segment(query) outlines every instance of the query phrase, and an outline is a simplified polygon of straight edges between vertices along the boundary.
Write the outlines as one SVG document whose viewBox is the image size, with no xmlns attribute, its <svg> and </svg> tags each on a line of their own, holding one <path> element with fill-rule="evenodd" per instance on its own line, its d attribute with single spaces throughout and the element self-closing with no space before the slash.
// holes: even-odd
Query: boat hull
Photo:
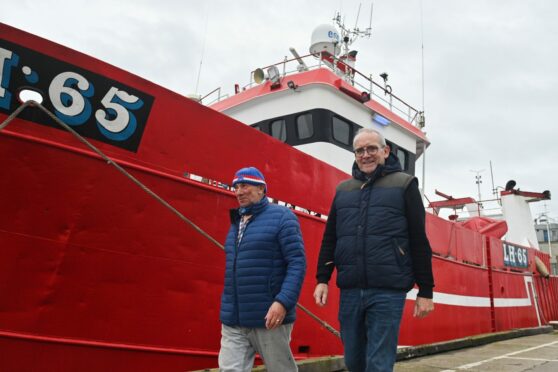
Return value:
<svg viewBox="0 0 558 372">
<path fill-rule="evenodd" d="M 23 370 L 60 362 L 62 370 L 96 370 L 128 361 L 120 370 L 144 370 L 161 367 L 195 369 L 215 366 L 220 341 L 219 303 L 223 277 L 224 255 L 220 248 L 195 231 L 133 183 L 96 156 L 16 135 L 2 135 L 0 143 L 0 159 L 11 159 L 4 168 L 9 177 L 2 177 L 0 184 L 3 212 L 0 218 L 0 240 L 3 252 L 0 262 L 0 281 L 3 285 L 0 316 L 0 341 L 4 358 Z M 428 213 L 428 236 L 437 238 L 444 229 L 451 231 L 445 243 L 434 244 L 433 267 L 437 285 L 435 289 L 436 310 L 433 317 L 413 319 L 414 290 L 408 296 L 400 337 L 400 345 L 425 344 L 490 332 L 541 325 L 533 291 L 533 275 L 529 272 L 511 272 L 486 266 L 482 234 L 462 230 Z M 127 170 L 218 240 L 223 242 L 228 226 L 228 209 L 236 206 L 234 195 L 221 187 L 129 166 Z M 299 302 L 337 330 L 338 293 L 333 285 L 328 306 L 321 308 L 313 304 L 312 295 L 317 258 L 325 220 L 297 210 L 304 238 L 309 269 Z M 297 358 L 342 354 L 342 345 L 339 339 L 299 309 L 291 346 Z M 520 306 L 491 306 L 490 298 L 512 298 L 521 301 Z M 490 295 L 490 281 L 497 294 Z M 494 248 L 502 241 L 492 239 Z"/>
<path fill-rule="evenodd" d="M 35 108 L 29 108 L 0 132 L 0 158 L 3 164 L 0 185 L 0 358 L 6 371 L 45 370 L 192 370 L 216 366 L 220 340 L 219 305 L 224 273 L 224 254 L 219 248 L 84 145 Z M 59 72 L 73 69 L 98 88 L 95 92 L 80 92 L 91 101 L 90 117 L 71 117 L 73 128 L 150 189 L 218 241 L 223 242 L 229 226 L 228 210 L 237 205 L 234 195 L 226 186 L 237 169 L 252 164 L 265 172 L 270 198 L 293 206 L 300 221 L 309 267 L 299 302 L 319 320 L 298 309 L 291 345 L 296 359 L 343 353 L 341 340 L 325 327 L 323 321 L 337 329 L 338 291 L 332 283 L 327 307 L 318 307 L 313 300 L 316 264 L 328 210 L 337 183 L 349 175 L 228 117 L 128 73 L 61 46 L 0 24 L 0 53 L 30 58 L 27 62 L 44 59 L 53 71 L 42 71 L 37 90 L 50 91 L 41 82 L 55 82 Z M 521 327 L 535 327 L 551 319 L 556 303 L 556 281 L 542 282 L 534 273 L 534 266 L 512 271 L 503 265 L 502 243 L 427 213 L 427 232 L 435 254 L 433 261 L 435 282 L 435 314 L 422 320 L 411 317 L 416 289 L 409 293 L 400 335 L 400 345 L 414 345 Z M 102 129 L 92 116 L 118 100 L 107 103 L 102 97 L 112 97 L 112 84 L 142 98 L 143 106 L 122 106 L 137 114 L 136 121 L 128 120 L 142 131 L 126 134 L 135 141 L 120 139 Z M 23 81 L 18 69 L 11 69 L 11 79 L 1 78 L 0 117 L 2 121 L 19 105 L 16 99 L 8 100 L 7 92 L 15 94 Z M 47 101 L 44 107 L 56 111 L 56 105 Z M 537 253 L 528 249 L 530 264 Z M 59 93 L 74 87 L 58 86 Z M 2 73 L 9 71 L 4 63 Z"/>
</svg>

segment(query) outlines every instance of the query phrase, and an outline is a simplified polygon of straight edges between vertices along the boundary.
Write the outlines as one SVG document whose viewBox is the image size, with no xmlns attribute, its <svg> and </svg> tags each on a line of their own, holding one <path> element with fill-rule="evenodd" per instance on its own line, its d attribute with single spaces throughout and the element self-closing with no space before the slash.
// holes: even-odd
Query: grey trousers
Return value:
<svg viewBox="0 0 558 372">
<path fill-rule="evenodd" d="M 223 372 L 250 372 L 253 366 L 256 352 L 259 353 L 264 361 L 267 371 L 272 372 L 283 372 L 298 371 L 289 345 L 293 324 L 285 324 L 273 330 L 268 330 L 264 328 L 255 328 L 233 327 L 222 325 L 222 330 L 221 347 L 218 360 L 219 364 L 219 370 Z"/>
</svg>

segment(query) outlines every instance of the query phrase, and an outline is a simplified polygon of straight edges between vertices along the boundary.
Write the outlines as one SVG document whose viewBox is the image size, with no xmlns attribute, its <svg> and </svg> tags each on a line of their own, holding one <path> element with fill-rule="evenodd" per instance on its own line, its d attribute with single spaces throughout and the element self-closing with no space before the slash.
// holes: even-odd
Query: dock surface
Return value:
<svg viewBox="0 0 558 372">
<path fill-rule="evenodd" d="M 459 372 L 463 371 L 480 372 L 521 372 L 525 371 L 536 372 L 558 372 L 558 323 L 551 326 L 513 330 L 504 332 L 479 335 L 456 340 L 414 347 L 403 347 L 398 350 L 398 361 L 395 366 L 394 372 Z M 300 372 L 337 372 L 346 371 L 342 355 L 301 360 L 297 363 Z M 265 365 L 253 368 L 253 372 L 266 372 Z M 207 369 L 203 372 L 218 372 L 218 369 Z"/>
<path fill-rule="evenodd" d="M 535 372 L 558 372 L 558 330 L 553 332 L 498 341 L 480 346 L 471 347 L 397 362 L 394 371 L 399 372 L 456 372 L 461 371 L 510 372 L 530 371 Z"/>
</svg>

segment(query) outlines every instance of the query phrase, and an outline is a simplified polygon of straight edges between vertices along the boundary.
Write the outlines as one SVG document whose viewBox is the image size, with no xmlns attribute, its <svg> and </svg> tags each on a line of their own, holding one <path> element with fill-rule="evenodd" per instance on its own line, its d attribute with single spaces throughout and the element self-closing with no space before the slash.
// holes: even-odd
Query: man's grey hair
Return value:
<svg viewBox="0 0 558 372">
<path fill-rule="evenodd" d="M 381 133 L 376 130 L 368 128 L 360 128 L 355 135 L 353 141 L 353 150 L 355 147 L 356 141 L 359 136 L 365 134 L 375 134 L 378 136 L 379 142 L 382 147 L 384 147 L 387 145 L 384 137 Z"/>
</svg>

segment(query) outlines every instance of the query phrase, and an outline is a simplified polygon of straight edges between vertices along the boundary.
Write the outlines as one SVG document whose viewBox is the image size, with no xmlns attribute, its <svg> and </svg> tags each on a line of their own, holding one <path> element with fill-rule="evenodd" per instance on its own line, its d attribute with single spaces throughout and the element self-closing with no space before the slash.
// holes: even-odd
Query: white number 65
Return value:
<svg viewBox="0 0 558 372">
<path fill-rule="evenodd" d="M 121 141 L 128 139 L 135 131 L 137 126 L 137 121 L 134 115 L 130 110 L 135 110 L 139 108 L 143 105 L 143 101 L 137 97 L 120 90 L 112 86 L 100 102 L 107 111 L 100 109 L 95 112 L 95 116 L 99 129 L 104 136 L 112 140 Z"/>
</svg>

